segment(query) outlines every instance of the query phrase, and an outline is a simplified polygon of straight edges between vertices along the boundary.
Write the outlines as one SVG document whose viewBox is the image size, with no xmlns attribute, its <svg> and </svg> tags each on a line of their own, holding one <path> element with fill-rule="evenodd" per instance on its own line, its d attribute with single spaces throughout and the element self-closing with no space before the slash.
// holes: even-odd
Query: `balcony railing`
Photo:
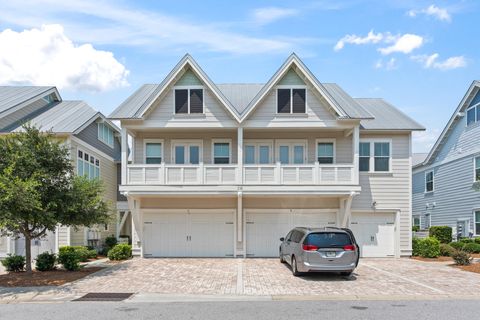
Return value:
<svg viewBox="0 0 480 320">
<path fill-rule="evenodd" d="M 320 164 L 282 165 L 279 163 L 276 164 L 256 165 L 243 165 L 243 182 L 239 184 L 239 172 L 240 168 L 237 164 L 221 165 L 214 164 L 186 165 L 163 164 L 159 165 L 141 164 L 132 164 L 127 166 L 127 184 L 132 185 L 236 185 L 240 184 L 249 185 L 347 185 L 354 184 L 354 170 L 355 168 L 353 164 Z"/>
</svg>

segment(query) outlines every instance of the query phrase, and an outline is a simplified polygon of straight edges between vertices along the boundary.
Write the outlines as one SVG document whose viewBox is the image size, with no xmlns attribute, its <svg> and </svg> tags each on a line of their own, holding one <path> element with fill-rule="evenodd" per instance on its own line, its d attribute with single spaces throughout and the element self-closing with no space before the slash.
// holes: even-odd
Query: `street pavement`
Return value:
<svg viewBox="0 0 480 320">
<path fill-rule="evenodd" d="M 8 304 L 0 305 L 0 320 L 33 319 L 39 320 L 46 319 L 50 320 L 61 319 L 114 319 L 118 320 L 127 319 L 220 319 L 225 320 L 246 319 L 269 320 L 290 319 L 387 319 L 391 320 L 422 319 L 448 320 L 453 319 L 478 319 L 478 300 L 432 300 L 428 301 L 414 300 L 400 301 L 262 301 L 182 302 L 151 303 L 137 302 L 72 302 L 50 303 Z"/>
</svg>

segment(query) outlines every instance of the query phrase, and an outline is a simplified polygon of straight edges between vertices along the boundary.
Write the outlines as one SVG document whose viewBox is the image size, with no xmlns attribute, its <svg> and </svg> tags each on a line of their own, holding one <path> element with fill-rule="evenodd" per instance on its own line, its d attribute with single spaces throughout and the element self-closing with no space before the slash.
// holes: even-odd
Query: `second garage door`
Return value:
<svg viewBox="0 0 480 320">
<path fill-rule="evenodd" d="M 350 226 L 360 247 L 360 252 L 362 257 L 393 257 L 395 254 L 395 213 L 353 213 Z"/>
<path fill-rule="evenodd" d="M 271 209 L 267 210 L 246 210 L 246 242 L 247 256 L 254 257 L 277 257 L 280 243 L 279 238 L 285 236 L 293 227 L 313 227 L 336 226 L 336 212 L 325 212 L 321 210 L 279 209 L 278 210 Z"/>
<path fill-rule="evenodd" d="M 210 210 L 188 212 L 186 209 L 169 212 L 149 213 L 144 215 L 144 255 L 147 257 L 226 257 L 233 256 L 234 232 L 234 212 L 231 210 L 214 211 Z"/>
</svg>

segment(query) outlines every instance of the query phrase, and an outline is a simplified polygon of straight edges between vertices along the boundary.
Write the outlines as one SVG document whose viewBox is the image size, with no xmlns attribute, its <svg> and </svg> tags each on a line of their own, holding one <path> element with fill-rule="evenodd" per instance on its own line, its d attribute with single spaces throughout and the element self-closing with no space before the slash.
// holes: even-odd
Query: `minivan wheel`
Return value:
<svg viewBox="0 0 480 320">
<path fill-rule="evenodd" d="M 297 263 L 295 257 L 292 257 L 292 265 L 291 263 L 292 270 L 292 274 L 295 276 L 300 276 L 300 272 L 298 272 L 297 265 Z"/>
</svg>

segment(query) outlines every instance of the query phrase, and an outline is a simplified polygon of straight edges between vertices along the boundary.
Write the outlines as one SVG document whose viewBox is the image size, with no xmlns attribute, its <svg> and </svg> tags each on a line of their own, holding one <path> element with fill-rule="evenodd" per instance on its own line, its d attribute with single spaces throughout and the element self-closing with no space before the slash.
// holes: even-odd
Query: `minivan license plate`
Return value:
<svg viewBox="0 0 480 320">
<path fill-rule="evenodd" d="M 335 257 L 336 256 L 336 252 L 326 252 L 326 257 Z"/>
</svg>

